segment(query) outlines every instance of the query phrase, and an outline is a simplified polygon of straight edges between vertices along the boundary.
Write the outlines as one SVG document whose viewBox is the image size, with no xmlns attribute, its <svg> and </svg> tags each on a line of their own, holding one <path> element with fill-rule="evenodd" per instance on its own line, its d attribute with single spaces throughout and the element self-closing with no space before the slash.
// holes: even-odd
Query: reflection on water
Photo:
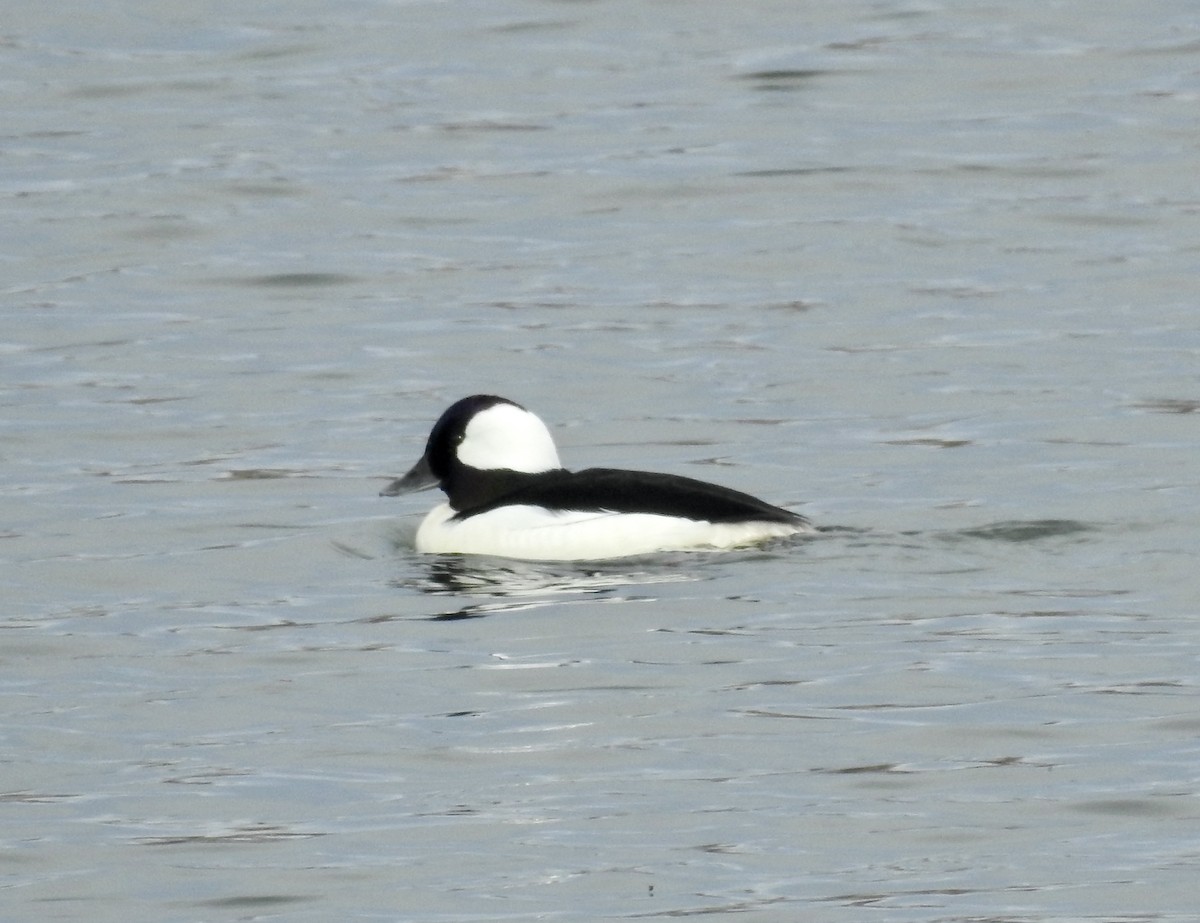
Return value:
<svg viewBox="0 0 1200 923">
<path fill-rule="evenodd" d="M 870 555 L 862 557 L 865 549 L 903 547 L 915 550 L 926 549 L 939 568 L 945 565 L 934 544 L 983 542 L 1005 545 L 1079 536 L 1096 531 L 1093 526 L 1075 520 L 1006 520 L 958 530 L 887 532 L 852 527 L 824 526 L 815 533 L 781 539 L 765 547 L 718 553 L 675 552 L 611 561 L 587 562 L 553 562 L 525 561 L 469 555 L 405 556 L 405 561 L 415 563 L 414 574 L 390 580 L 392 588 L 435 596 L 463 597 L 479 600 L 422 618 L 427 620 L 454 621 L 575 602 L 654 600 L 654 595 L 625 593 L 630 587 L 647 587 L 715 580 L 727 573 L 727 565 L 735 569 L 743 562 L 783 559 L 819 539 L 825 539 L 824 556 L 856 556 L 869 569 Z M 984 565 L 975 563 L 963 569 L 973 571 Z"/>
<path fill-rule="evenodd" d="M 591 598 L 611 596 L 615 590 L 630 587 L 685 583 L 716 579 L 716 573 L 709 566 L 715 563 L 735 563 L 744 559 L 765 559 L 785 555 L 817 537 L 821 532 L 856 531 L 832 528 L 779 539 L 747 549 L 719 552 L 670 552 L 604 561 L 574 561 L 558 562 L 528 561 L 472 555 L 407 556 L 419 562 L 421 573 L 391 581 L 393 587 L 427 594 L 512 599 L 523 601 L 515 608 L 525 608 L 573 596 Z M 442 618 L 472 617 L 514 607 L 510 605 L 478 605 Z M 393 535 L 395 549 L 407 551 L 408 543 Z"/>
<path fill-rule="evenodd" d="M 1048 519 L 1044 520 L 1006 520 L 958 530 L 891 533 L 853 527 L 823 526 L 815 533 L 781 539 L 765 547 L 724 553 L 678 552 L 607 561 L 585 562 L 556 562 L 526 561 L 470 555 L 408 556 L 419 562 L 420 573 L 390 581 L 396 589 L 414 590 L 424 594 L 513 599 L 522 600 L 522 609 L 539 600 L 549 601 L 567 596 L 603 597 L 623 587 L 686 583 L 714 579 L 714 573 L 706 567 L 713 562 L 736 563 L 743 558 L 758 559 L 785 554 L 820 538 L 842 540 L 857 548 L 865 544 L 902 545 L 919 548 L 929 539 L 946 542 L 973 540 L 1018 543 L 1081 535 L 1095 531 L 1095 526 L 1075 520 Z M 454 617 L 472 617 L 512 606 L 474 606 Z"/>
<path fill-rule="evenodd" d="M 391 581 L 395 588 L 428 594 L 511 600 L 507 602 L 478 602 L 429 617 L 435 620 L 455 620 L 481 617 L 498 612 L 533 608 L 573 597 L 588 599 L 611 597 L 614 590 L 625 587 L 697 581 L 705 578 L 697 569 L 674 569 L 665 561 L 657 566 L 643 560 L 643 566 L 629 564 L 528 562 L 472 556 L 436 556 L 427 564 L 422 562 L 420 574 Z"/>
</svg>

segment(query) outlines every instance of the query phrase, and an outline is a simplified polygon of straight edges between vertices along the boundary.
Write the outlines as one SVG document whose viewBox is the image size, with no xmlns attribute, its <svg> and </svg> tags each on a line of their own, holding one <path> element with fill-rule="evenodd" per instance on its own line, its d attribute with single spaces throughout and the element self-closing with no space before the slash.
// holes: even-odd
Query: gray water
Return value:
<svg viewBox="0 0 1200 923">
<path fill-rule="evenodd" d="M 771 921 L 1193 921 L 1200 847 L 1197 268 L 1200 264 L 1200 12 L 1191 0 L 1072 2 L 304 2 L 152 4 L 66 2 L 9 8 L 0 40 L 0 280 L 0 496 L 0 919 L 18 921 L 602 920 L 732 916 Z M 450 401 L 478 390 L 519 399 L 552 425 L 567 465 L 645 467 L 712 479 L 806 513 L 825 529 L 818 537 L 723 556 L 675 555 L 595 565 L 425 558 L 407 545 L 433 494 L 386 501 L 376 491 L 418 457 L 431 422 Z"/>
</svg>

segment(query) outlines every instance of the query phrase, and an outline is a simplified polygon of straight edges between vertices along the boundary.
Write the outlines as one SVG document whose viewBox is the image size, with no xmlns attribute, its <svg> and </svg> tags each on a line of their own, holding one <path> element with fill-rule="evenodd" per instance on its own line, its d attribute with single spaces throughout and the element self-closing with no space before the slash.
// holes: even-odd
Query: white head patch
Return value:
<svg viewBox="0 0 1200 923">
<path fill-rule="evenodd" d="M 546 426 L 535 414 L 509 403 L 500 403 L 489 407 L 472 417 L 465 430 L 464 439 L 457 449 L 457 456 L 460 462 L 478 469 L 508 469 L 529 473 L 537 473 L 562 467 L 553 440 Z"/>
</svg>

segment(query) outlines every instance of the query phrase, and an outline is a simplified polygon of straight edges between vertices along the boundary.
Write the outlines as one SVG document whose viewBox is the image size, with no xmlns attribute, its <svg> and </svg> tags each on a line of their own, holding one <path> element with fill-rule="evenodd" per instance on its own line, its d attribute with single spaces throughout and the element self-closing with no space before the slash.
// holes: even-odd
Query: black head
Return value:
<svg viewBox="0 0 1200 923">
<path fill-rule="evenodd" d="M 466 440 L 467 428 L 479 413 L 499 405 L 507 405 L 524 410 L 520 405 L 501 397 L 493 395 L 477 394 L 460 399 L 445 410 L 433 427 L 427 440 L 424 456 L 432 476 L 442 483 L 448 478 L 458 461 L 458 448 Z"/>
<path fill-rule="evenodd" d="M 443 413 L 432 429 L 422 458 L 405 476 L 389 485 L 382 493 L 389 496 L 438 485 L 450 495 L 452 503 L 486 472 L 536 473 L 561 467 L 551 436 L 540 419 L 515 402 L 493 395 L 472 395 L 456 402 Z"/>
</svg>

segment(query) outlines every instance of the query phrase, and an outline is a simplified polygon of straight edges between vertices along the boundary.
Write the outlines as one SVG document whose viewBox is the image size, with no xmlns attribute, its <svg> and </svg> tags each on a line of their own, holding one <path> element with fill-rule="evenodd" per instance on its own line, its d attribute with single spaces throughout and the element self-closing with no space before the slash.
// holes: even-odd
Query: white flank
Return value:
<svg viewBox="0 0 1200 923">
<path fill-rule="evenodd" d="M 460 521 L 451 521 L 455 511 L 443 502 L 424 518 L 416 534 L 416 550 L 427 553 L 464 553 L 543 561 L 598 560 L 669 551 L 698 550 L 725 550 L 811 530 L 808 526 L 768 522 L 717 524 L 646 513 L 576 512 L 556 512 L 529 505 L 503 507 Z"/>
</svg>

